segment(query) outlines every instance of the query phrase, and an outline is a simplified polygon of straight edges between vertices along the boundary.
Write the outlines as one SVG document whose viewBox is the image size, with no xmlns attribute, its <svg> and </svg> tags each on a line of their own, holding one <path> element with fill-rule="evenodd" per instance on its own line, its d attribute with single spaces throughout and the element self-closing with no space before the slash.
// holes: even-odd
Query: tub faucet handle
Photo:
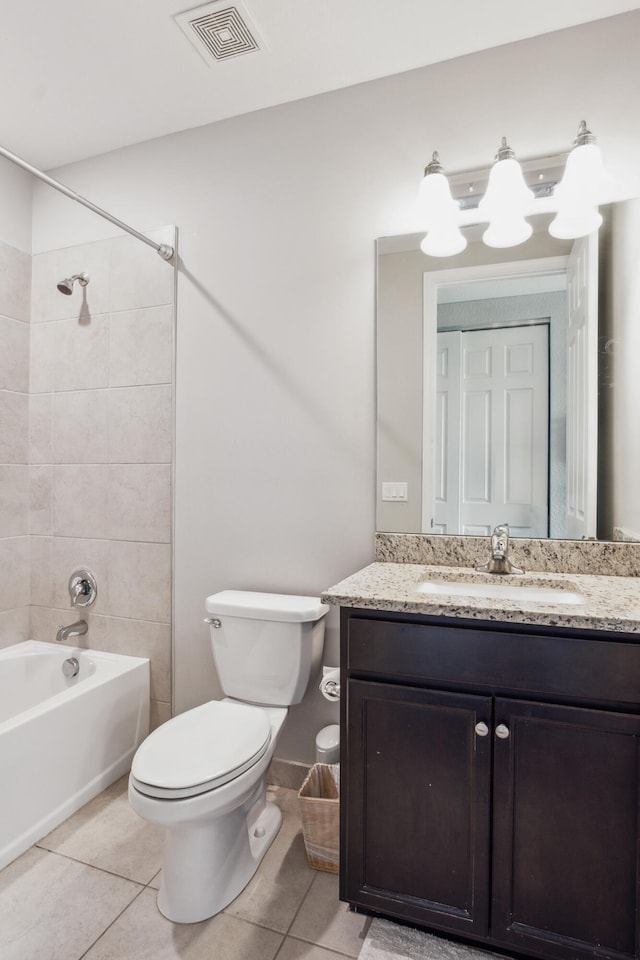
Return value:
<svg viewBox="0 0 640 960">
<path fill-rule="evenodd" d="M 80 568 L 72 573 L 69 582 L 68 586 L 72 607 L 87 607 L 92 605 L 95 601 L 97 597 L 97 583 L 96 578 L 92 571 L 87 568 Z"/>
</svg>

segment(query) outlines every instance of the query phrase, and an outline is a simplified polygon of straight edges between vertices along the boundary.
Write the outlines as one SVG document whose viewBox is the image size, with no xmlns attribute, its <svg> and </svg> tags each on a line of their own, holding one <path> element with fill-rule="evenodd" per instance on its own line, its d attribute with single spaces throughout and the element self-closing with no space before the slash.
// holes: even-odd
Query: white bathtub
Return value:
<svg viewBox="0 0 640 960">
<path fill-rule="evenodd" d="M 0 650 L 0 868 L 6 865 L 129 769 L 133 754 L 149 730 L 149 660 L 36 641 L 27 641 Z M 81 665 L 77 677 L 67 679 L 61 670 L 64 659 L 75 656 Z"/>
</svg>

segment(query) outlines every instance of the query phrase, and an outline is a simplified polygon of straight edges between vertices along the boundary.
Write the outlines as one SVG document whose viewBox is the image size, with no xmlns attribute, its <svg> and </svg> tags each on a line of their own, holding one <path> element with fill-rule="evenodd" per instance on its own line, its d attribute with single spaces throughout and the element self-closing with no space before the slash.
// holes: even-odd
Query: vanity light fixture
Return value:
<svg viewBox="0 0 640 960">
<path fill-rule="evenodd" d="M 582 120 L 570 155 L 549 157 L 520 164 L 504 137 L 489 173 L 485 170 L 446 178 L 437 151 L 426 168 L 420 188 L 419 200 L 427 233 L 421 244 L 422 251 L 431 256 L 452 256 L 464 250 L 467 242 L 461 231 L 463 211 L 477 207 L 477 220 L 488 224 L 482 239 L 489 247 L 502 248 L 516 246 L 531 237 L 532 229 L 526 218 L 536 211 L 537 201 L 545 197 L 545 209 L 557 213 L 548 230 L 554 237 L 573 240 L 599 229 L 603 219 L 596 208 L 610 188 L 611 180 L 606 173 L 595 138 Z M 457 196 L 451 186 L 458 186 Z M 472 222 L 468 217 L 463 222 Z"/>
<path fill-rule="evenodd" d="M 438 152 L 434 152 L 431 161 L 426 167 L 420 189 L 419 201 L 424 213 L 427 233 L 421 244 L 421 248 L 425 254 L 433 256 L 451 256 L 462 252 L 468 244 L 460 229 L 458 221 L 459 205 L 452 197 L 447 179 L 444 175 Z"/>
<path fill-rule="evenodd" d="M 602 217 L 596 209 L 599 198 L 610 186 L 611 180 L 605 170 L 601 154 L 594 136 L 587 128 L 586 122 L 582 121 L 567 160 L 564 174 L 554 193 L 558 201 L 558 213 L 548 228 L 552 236 L 562 239 L 570 239 L 588 234 L 599 228 L 602 222 Z"/>
<path fill-rule="evenodd" d="M 489 176 L 487 191 L 480 201 L 478 211 L 481 218 L 489 222 L 489 226 L 483 235 L 483 240 L 488 246 L 502 248 L 518 245 L 531 237 L 532 228 L 525 218 L 533 209 L 534 194 L 526 185 L 521 167 L 504 136 Z"/>
</svg>

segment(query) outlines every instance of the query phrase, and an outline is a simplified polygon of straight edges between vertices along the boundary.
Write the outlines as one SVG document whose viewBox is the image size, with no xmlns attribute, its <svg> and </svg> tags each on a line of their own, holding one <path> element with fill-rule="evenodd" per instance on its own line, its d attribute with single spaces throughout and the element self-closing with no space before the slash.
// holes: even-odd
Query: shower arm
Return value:
<svg viewBox="0 0 640 960">
<path fill-rule="evenodd" d="M 160 257 L 168 262 L 174 255 L 174 248 L 166 244 L 158 244 L 148 237 L 128 225 L 58 181 L 52 178 L 4 147 L 0 146 L 0 154 L 10 161 L 63 194 L 81 204 L 103 218 L 107 220 L 144 243 L 154 248 Z"/>
</svg>

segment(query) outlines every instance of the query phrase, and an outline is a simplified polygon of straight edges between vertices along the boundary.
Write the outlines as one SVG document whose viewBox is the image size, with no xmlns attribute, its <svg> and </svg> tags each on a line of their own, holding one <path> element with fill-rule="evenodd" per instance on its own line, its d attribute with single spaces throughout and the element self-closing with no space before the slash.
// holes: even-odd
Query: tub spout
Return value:
<svg viewBox="0 0 640 960">
<path fill-rule="evenodd" d="M 56 637 L 56 641 L 67 641 L 70 637 L 81 636 L 87 633 L 88 627 L 86 620 L 82 619 L 72 624 L 61 627 L 58 631 Z"/>
</svg>

